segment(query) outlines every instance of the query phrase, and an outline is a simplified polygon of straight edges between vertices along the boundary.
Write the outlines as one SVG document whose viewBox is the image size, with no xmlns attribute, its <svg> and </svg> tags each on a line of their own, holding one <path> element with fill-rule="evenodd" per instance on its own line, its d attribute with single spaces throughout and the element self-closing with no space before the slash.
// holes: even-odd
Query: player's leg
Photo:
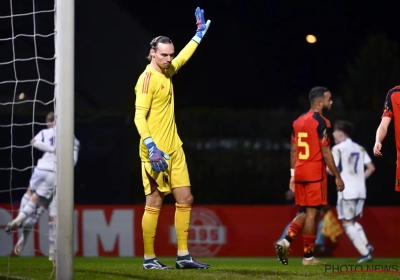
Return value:
<svg viewBox="0 0 400 280">
<path fill-rule="evenodd" d="M 22 229 L 23 229 L 22 234 L 14 247 L 14 253 L 17 255 L 21 254 L 28 239 L 30 234 L 40 215 L 39 213 L 39 216 L 34 213 L 33 212 L 30 216 L 25 219 L 21 225 Z M 28 186 L 27 190 L 24 194 L 21 200 L 19 212 L 22 212 L 25 206 L 26 205 L 30 202 L 30 198 L 32 194 L 31 188 L 32 187 Z M 30 182 L 31 184 L 36 185 L 37 185 L 39 181 L 42 181 L 40 172 L 39 172 L 35 170 L 31 177 Z"/>
<path fill-rule="evenodd" d="M 355 227 L 358 232 L 360 237 L 364 243 L 365 243 L 367 248 L 368 248 L 370 253 L 372 253 L 374 249 L 374 248 L 369 242 L 367 238 L 364 230 L 361 224 L 356 221 L 355 220 L 354 225 Z M 357 201 L 356 210 L 356 217 L 362 217 L 364 203 L 365 201 L 364 199 L 360 199 Z"/>
<path fill-rule="evenodd" d="M 14 219 L 7 225 L 6 230 L 7 233 L 11 233 L 12 230 L 18 227 L 31 215 L 35 213 L 36 209 L 36 205 L 38 205 L 40 200 L 39 196 L 35 193 L 33 193 L 30 199 L 30 200 L 18 214 L 18 216 Z"/>
<path fill-rule="evenodd" d="M 50 203 L 49 199 L 43 196 L 40 196 L 37 192 L 33 192 L 29 201 L 15 219 L 13 220 L 7 225 L 6 230 L 7 233 L 11 233 L 12 230 L 26 223 L 27 227 L 28 226 L 27 219 L 33 214 L 34 214 L 38 206 Z M 37 219 L 32 223 L 36 223 Z M 47 201 L 48 199 L 48 202 L 44 202 Z"/>
<path fill-rule="evenodd" d="M 17 242 L 14 248 L 14 252 L 17 256 L 18 255 L 22 252 L 30 233 L 36 221 L 35 222 L 36 217 L 33 213 L 30 217 L 28 217 L 22 225 L 23 231 L 23 233 Z M 28 186 L 27 190 L 24 194 L 21 199 L 19 212 L 20 212 L 24 209 L 25 205 L 29 203 L 31 195 L 31 193 L 30 186 Z"/>
<path fill-rule="evenodd" d="M 30 200 L 31 193 L 30 186 L 28 186 L 27 190 L 24 194 L 21 199 L 20 207 L 19 211 L 23 211 L 22 210 L 24 207 Z"/>
<path fill-rule="evenodd" d="M 286 233 L 287 233 L 291 224 L 291 223 L 292 222 L 288 223 L 283 231 L 281 236 L 275 244 L 280 241 L 284 239 L 286 237 Z M 296 217 L 298 215 L 297 213 Z"/>
<path fill-rule="evenodd" d="M 15 228 L 21 226 L 23 227 L 23 234 L 18 241 L 14 249 L 16 255 L 21 253 L 30 233 L 40 216 L 43 211 L 36 211 L 44 208 L 42 207 L 47 207 L 51 200 L 51 197 L 54 187 L 55 174 L 52 172 L 39 170 L 35 169 L 30 181 L 30 185 L 31 191 L 30 201 L 23 207 L 16 218 L 8 224 L 6 228 L 6 232 L 9 233 Z"/>
<path fill-rule="evenodd" d="M 322 207 L 328 204 L 327 191 L 327 179 L 325 175 L 321 182 L 316 182 L 308 183 L 305 187 L 307 208 L 306 206 L 306 217 L 303 229 L 303 246 L 304 254 L 302 262 L 303 265 L 325 265 L 326 263 L 322 262 L 314 257 L 315 245 L 316 238 L 318 227 L 318 221 L 321 211 Z"/>
<path fill-rule="evenodd" d="M 278 259 L 282 264 L 287 265 L 288 263 L 288 253 L 290 244 L 301 230 L 303 228 L 305 220 L 305 212 L 304 207 L 306 204 L 306 195 L 305 191 L 304 184 L 295 184 L 295 204 L 301 207 L 300 212 L 293 220 L 290 224 L 287 232 L 284 238 L 276 243 L 275 248 Z"/>
<path fill-rule="evenodd" d="M 316 239 L 315 245 L 318 252 L 324 252 L 325 250 L 324 237 L 322 233 L 323 224 L 323 220 L 321 220 L 318 224 Z"/>
<path fill-rule="evenodd" d="M 50 199 L 45 198 L 39 196 L 39 202 L 37 206 L 36 207 L 36 213 L 34 212 L 30 215 L 24 220 L 23 220 L 21 224 L 22 230 L 23 228 L 22 234 L 14 247 L 14 251 L 16 255 L 17 255 L 21 254 L 28 239 L 30 234 L 32 231 L 35 225 L 40 218 L 42 213 L 43 213 L 45 206 L 46 208 L 50 200 Z"/>
<path fill-rule="evenodd" d="M 49 214 L 48 224 L 49 228 L 49 260 L 51 261 L 55 260 L 56 244 L 56 227 L 55 223 L 57 212 L 57 198 L 58 197 L 54 196 L 48 208 Z"/>
<path fill-rule="evenodd" d="M 149 162 L 142 162 L 142 177 L 146 199 L 146 203 L 142 220 L 143 241 L 144 247 L 144 257 L 143 268 L 146 269 L 173 269 L 172 268 L 158 261 L 154 250 L 154 245 L 156 233 L 160 211 L 163 203 L 164 195 L 170 193 L 170 188 L 164 181 L 164 177 L 167 172 L 159 173 L 153 171 Z"/>
<path fill-rule="evenodd" d="M 178 150 L 171 154 L 171 172 L 170 177 L 172 192 L 176 201 L 175 220 L 174 224 L 175 224 L 178 252 L 177 250 L 176 269 L 206 269 L 211 266 L 208 264 L 202 263 L 192 258 L 188 249 L 188 240 L 190 223 L 191 211 L 193 200 L 193 196 L 191 192 L 190 181 L 185 156 L 182 147 L 178 149 Z"/>
<path fill-rule="evenodd" d="M 317 232 L 318 226 L 318 220 L 321 210 L 321 206 L 307 206 L 306 209 L 306 216 L 304 225 L 303 230 L 303 248 L 304 250 L 303 265 L 312 265 L 319 264 L 314 259 L 314 251 Z"/>
<path fill-rule="evenodd" d="M 355 225 L 356 209 L 357 200 L 346 200 L 342 198 L 338 200 L 338 218 L 341 222 L 346 234 L 362 257 L 359 262 L 371 261 L 372 257 L 367 246 L 367 242 L 363 241 Z"/>
</svg>

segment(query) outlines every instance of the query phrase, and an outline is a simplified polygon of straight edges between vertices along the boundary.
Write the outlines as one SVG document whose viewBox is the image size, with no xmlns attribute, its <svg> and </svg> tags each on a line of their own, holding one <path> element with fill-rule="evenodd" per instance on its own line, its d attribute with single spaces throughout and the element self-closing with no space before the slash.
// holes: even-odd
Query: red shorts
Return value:
<svg viewBox="0 0 400 280">
<path fill-rule="evenodd" d="M 327 205 L 328 203 L 327 181 L 327 177 L 325 175 L 322 181 L 315 182 L 295 183 L 295 204 L 298 206 L 314 206 Z"/>
</svg>

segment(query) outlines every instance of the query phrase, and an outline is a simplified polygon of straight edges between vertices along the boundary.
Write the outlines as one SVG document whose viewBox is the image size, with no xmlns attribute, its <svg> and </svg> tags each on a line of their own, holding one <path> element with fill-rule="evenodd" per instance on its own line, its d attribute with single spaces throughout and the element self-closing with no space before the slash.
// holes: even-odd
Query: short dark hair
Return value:
<svg viewBox="0 0 400 280">
<path fill-rule="evenodd" d="M 313 88 L 312 88 L 309 94 L 309 99 L 311 104 L 312 103 L 318 98 L 324 97 L 324 93 L 329 91 L 329 89 L 325 87 L 318 86 Z"/>
<path fill-rule="evenodd" d="M 150 43 L 150 49 L 156 50 L 159 43 L 167 44 L 171 44 L 173 43 L 172 40 L 165 36 L 160 36 L 153 38 L 151 42 Z M 150 62 L 152 58 L 150 54 L 149 54 L 147 58 Z"/>
<path fill-rule="evenodd" d="M 334 130 L 338 130 L 343 132 L 344 133 L 349 137 L 350 137 L 351 139 L 354 134 L 354 125 L 351 123 L 347 121 L 343 120 L 337 120 L 334 125 Z"/>
</svg>

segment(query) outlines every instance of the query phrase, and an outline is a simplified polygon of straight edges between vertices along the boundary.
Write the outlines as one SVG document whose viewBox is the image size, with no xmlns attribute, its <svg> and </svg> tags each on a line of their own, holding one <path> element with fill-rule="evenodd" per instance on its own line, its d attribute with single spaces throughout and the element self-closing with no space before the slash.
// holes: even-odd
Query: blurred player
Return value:
<svg viewBox="0 0 400 280">
<path fill-rule="evenodd" d="M 381 118 L 381 122 L 377 130 L 375 144 L 373 150 L 375 157 L 381 157 L 382 155 L 381 151 L 382 147 L 382 143 L 386 136 L 388 128 L 392 119 L 394 118 L 395 124 L 395 132 L 397 155 L 397 160 L 396 164 L 397 166 L 396 170 L 395 191 L 400 193 L 400 107 L 397 105 L 400 104 L 400 86 L 396 86 L 388 91 L 387 95 L 385 100 L 383 113 Z"/>
<path fill-rule="evenodd" d="M 55 237 L 54 223 L 57 211 L 57 201 L 53 197 L 56 180 L 55 167 L 56 158 L 54 122 L 54 113 L 50 112 L 46 117 L 47 128 L 40 131 L 31 141 L 32 146 L 44 152 L 43 156 L 39 159 L 36 167 L 31 177 L 28 189 L 22 198 L 18 216 L 6 226 L 6 232 L 10 233 L 15 227 L 23 227 L 23 234 L 18 241 L 14 248 L 14 252 L 18 255 L 22 252 L 31 231 L 43 212 L 45 208 L 49 207 L 49 255 L 50 259 L 54 259 Z M 80 146 L 79 142 L 75 137 L 74 142 L 74 162 L 76 165 Z"/>
<path fill-rule="evenodd" d="M 320 212 L 320 217 L 322 218 L 318 223 L 317 233 L 316 236 L 315 247 L 316 251 L 323 252 L 325 251 L 324 238 L 323 233 L 322 235 L 323 222 L 323 218 L 325 214 L 329 209 L 329 205 L 323 206 Z M 274 246 L 275 246 L 277 242 L 285 238 L 286 234 L 290 227 L 292 221 L 288 223 L 283 231 L 281 236 L 278 240 L 278 241 L 274 242 Z M 293 191 L 289 190 L 285 193 L 288 201 L 289 200 L 290 200 L 293 195 L 294 198 L 294 194 Z M 299 208 L 298 212 L 296 213 L 295 218 L 303 213 L 303 208 Z"/>
<path fill-rule="evenodd" d="M 204 11 L 197 8 L 195 12 L 197 28 L 196 34 L 175 59 L 174 43 L 166 36 L 160 36 L 153 39 L 150 44 L 149 64 L 139 78 L 135 88 L 136 98 L 135 124 L 141 137 L 139 150 L 142 163 L 142 177 L 146 199 L 146 204 L 142 222 L 144 249 L 143 269 L 169 269 L 173 268 L 158 261 L 154 251 L 154 243 L 159 215 L 162 205 L 164 196 L 172 192 L 176 202 L 175 225 L 177 240 L 177 257 L 175 267 L 179 269 L 200 269 L 209 268 L 208 264 L 201 263 L 192 258 L 188 250 L 188 239 L 191 210 L 193 199 L 191 192 L 189 176 L 184 152 L 182 148 L 182 142 L 178 135 L 174 115 L 174 95 L 172 78 L 190 58 L 197 48 L 210 25 L 210 21 L 204 22 Z"/>
<path fill-rule="evenodd" d="M 375 171 L 375 167 L 366 151 L 363 147 L 352 141 L 351 136 L 353 133 L 353 125 L 346 121 L 340 121 L 335 122 L 333 136 L 336 145 L 332 149 L 332 153 L 336 164 L 346 185 L 346 189 L 342 192 L 338 192 L 337 208 L 338 218 L 342 223 L 344 230 L 351 241 L 362 257 L 357 263 L 367 262 L 372 260 L 372 255 L 373 247 L 369 244 L 362 226 L 356 220 L 357 217 L 362 217 L 363 208 L 366 197 L 366 187 L 365 180 Z M 331 173 L 328 168 L 328 173 Z"/>
<path fill-rule="evenodd" d="M 303 208 L 303 213 L 297 216 L 292 222 L 287 233 L 285 238 L 277 242 L 275 247 L 278 258 L 282 264 L 288 265 L 288 252 L 290 244 L 300 230 L 303 230 L 303 235 L 304 257 L 302 261 L 302 265 L 318 265 L 325 264 L 314 257 L 314 248 L 316 239 L 318 219 L 322 206 L 327 205 L 327 185 L 326 164 L 336 178 L 336 184 L 338 192 L 344 190 L 344 184 L 337 168 L 330 150 L 330 140 L 328 136 L 328 130 L 331 128 L 330 121 L 323 117 L 323 112 L 330 109 L 332 104 L 331 95 L 330 91 L 324 87 L 314 87 L 310 92 L 309 97 L 311 104 L 311 109 L 294 121 L 293 126 L 292 144 L 290 161 L 291 163 L 291 170 L 290 189 L 295 192 L 295 204 Z"/>
</svg>

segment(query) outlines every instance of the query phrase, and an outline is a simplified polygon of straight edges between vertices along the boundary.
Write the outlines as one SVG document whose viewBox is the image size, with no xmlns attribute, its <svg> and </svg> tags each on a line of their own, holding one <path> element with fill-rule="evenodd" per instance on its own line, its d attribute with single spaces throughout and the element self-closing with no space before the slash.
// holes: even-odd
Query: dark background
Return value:
<svg viewBox="0 0 400 280">
<path fill-rule="evenodd" d="M 384 1 L 358 4 L 354 1 L 270 1 L 266 3 L 253 1 L 135 1 L 87 0 L 76 1 L 75 30 L 75 134 L 83 146 L 75 172 L 75 204 L 142 204 L 144 200 L 138 151 L 139 137 L 134 124 L 134 87 L 138 77 L 145 67 L 151 39 L 162 34 L 172 38 L 177 52 L 196 34 L 194 11 L 197 5 L 204 9 L 206 18 L 213 21 L 204 40 L 185 68 L 174 78 L 177 126 L 183 140 L 196 204 L 284 204 L 289 178 L 289 144 L 292 120 L 309 108 L 308 93 L 313 86 L 321 85 L 330 88 L 334 98 L 333 108 L 328 117 L 332 120 L 345 119 L 355 123 L 357 130 L 354 139 L 372 153 L 376 129 L 379 124 L 386 92 L 400 82 L 399 33 L 396 12 L 400 4 Z M 7 0 L 0 3 L 0 148 L 0 202 L 18 201 L 28 185 L 31 168 L 41 154 L 25 146 L 40 129 L 46 113 L 54 108 L 54 35 L 54 15 L 52 1 L 12 1 L 12 8 Z M 400 198 L 394 191 L 396 152 L 392 130 L 384 141 L 383 158 L 373 159 L 378 169 L 367 182 L 368 194 L 366 205 L 398 205 Z M 331 181 L 330 204 L 336 204 L 335 188 Z M 314 34 L 318 41 L 309 45 L 305 39 L 307 34 Z M 21 104 L 17 98 L 22 91 L 26 95 Z M 29 15 L 5 17 L 25 13 Z M 172 197 L 167 197 L 167 203 L 172 202 Z"/>
</svg>

